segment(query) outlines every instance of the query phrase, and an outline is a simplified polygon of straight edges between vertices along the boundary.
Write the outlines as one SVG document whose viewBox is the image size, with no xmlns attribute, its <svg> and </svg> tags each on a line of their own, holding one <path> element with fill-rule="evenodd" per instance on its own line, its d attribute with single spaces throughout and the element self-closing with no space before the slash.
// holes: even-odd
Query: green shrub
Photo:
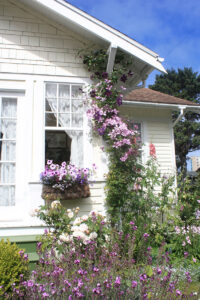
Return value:
<svg viewBox="0 0 200 300">
<path fill-rule="evenodd" d="M 19 248 L 16 244 L 11 244 L 10 240 L 4 241 L 3 238 L 0 242 L 0 293 L 0 297 L 5 293 L 9 293 L 11 290 L 12 283 L 13 284 L 17 287 L 20 281 L 20 276 L 23 276 L 24 280 L 28 277 L 29 273 L 28 266 L 28 257 L 24 252 L 23 250 Z"/>
</svg>

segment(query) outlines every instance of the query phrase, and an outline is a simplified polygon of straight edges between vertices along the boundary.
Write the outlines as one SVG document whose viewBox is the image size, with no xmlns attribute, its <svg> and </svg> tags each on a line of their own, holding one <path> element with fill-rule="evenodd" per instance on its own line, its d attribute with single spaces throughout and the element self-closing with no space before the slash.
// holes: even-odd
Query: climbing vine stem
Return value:
<svg viewBox="0 0 200 300">
<path fill-rule="evenodd" d="M 113 72 L 109 74 L 105 72 L 108 58 L 106 51 L 101 49 L 84 55 L 83 62 L 92 73 L 91 78 L 94 83 L 91 87 L 89 94 L 91 101 L 91 105 L 87 112 L 88 116 L 93 121 L 93 130 L 97 132 L 106 142 L 106 148 L 109 158 L 109 171 L 107 175 L 106 186 L 106 198 L 107 208 L 113 225 L 118 225 L 120 219 L 122 223 L 125 217 L 132 213 L 129 207 L 135 206 L 134 204 L 137 197 L 136 183 L 141 176 L 142 166 L 139 162 L 140 155 L 138 139 L 138 130 L 137 126 L 130 122 L 126 122 L 120 115 L 119 108 L 123 102 L 123 96 L 127 86 L 133 75 L 129 67 L 133 62 L 123 54 L 119 52 L 116 57 Z M 135 213 L 138 214 L 140 209 L 137 204 L 135 208 Z"/>
</svg>

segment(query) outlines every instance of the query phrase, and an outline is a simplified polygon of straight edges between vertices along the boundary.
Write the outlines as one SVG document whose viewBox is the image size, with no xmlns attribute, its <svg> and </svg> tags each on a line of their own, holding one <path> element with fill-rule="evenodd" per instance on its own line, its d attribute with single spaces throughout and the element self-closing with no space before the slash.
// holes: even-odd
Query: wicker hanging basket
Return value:
<svg viewBox="0 0 200 300">
<path fill-rule="evenodd" d="M 52 188 L 51 186 L 47 185 L 43 185 L 42 194 L 42 198 L 47 201 L 60 200 L 69 200 L 76 199 L 85 198 L 90 196 L 90 192 L 89 185 L 87 184 L 78 184 L 71 187 L 68 187 L 65 191 L 61 191 L 58 189 Z"/>
</svg>

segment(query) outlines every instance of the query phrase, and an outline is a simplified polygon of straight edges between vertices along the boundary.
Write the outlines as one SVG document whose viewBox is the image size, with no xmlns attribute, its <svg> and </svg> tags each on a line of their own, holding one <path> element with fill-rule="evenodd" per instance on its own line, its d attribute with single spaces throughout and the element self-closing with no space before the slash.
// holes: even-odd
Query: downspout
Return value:
<svg viewBox="0 0 200 300">
<path fill-rule="evenodd" d="M 178 108 L 180 109 L 180 113 L 176 120 L 174 121 L 173 126 L 173 127 L 178 123 L 180 119 L 184 116 L 186 107 L 184 105 L 183 107 L 181 106 Z"/>
</svg>

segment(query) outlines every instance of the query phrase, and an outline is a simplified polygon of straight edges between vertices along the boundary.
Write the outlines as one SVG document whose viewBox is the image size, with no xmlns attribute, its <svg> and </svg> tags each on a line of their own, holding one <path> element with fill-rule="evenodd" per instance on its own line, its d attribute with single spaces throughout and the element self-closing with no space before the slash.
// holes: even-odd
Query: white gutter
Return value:
<svg viewBox="0 0 200 300">
<path fill-rule="evenodd" d="M 180 119 L 184 116 L 185 110 L 187 107 L 186 106 L 182 107 L 180 105 L 179 110 L 180 108 L 180 113 L 176 120 L 174 122 L 172 126 L 173 127 L 177 124 Z"/>
<path fill-rule="evenodd" d="M 197 111 L 198 109 L 200 114 L 200 106 L 183 105 L 177 104 L 169 104 L 161 103 L 145 102 L 133 101 L 123 100 L 123 104 L 125 105 L 134 106 L 142 107 L 140 106 L 147 107 L 153 107 L 166 108 L 176 110 L 180 110 L 180 108 L 182 108 L 186 109 L 190 111 L 194 111 L 194 112 L 198 113 Z"/>
</svg>

